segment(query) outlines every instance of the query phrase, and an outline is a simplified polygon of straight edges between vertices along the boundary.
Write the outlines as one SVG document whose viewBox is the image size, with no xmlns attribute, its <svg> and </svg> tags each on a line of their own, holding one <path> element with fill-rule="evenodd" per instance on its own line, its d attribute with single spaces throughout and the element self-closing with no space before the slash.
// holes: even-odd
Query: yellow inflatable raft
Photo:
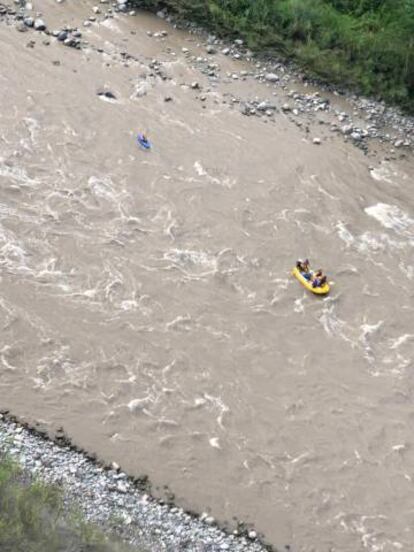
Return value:
<svg viewBox="0 0 414 552">
<path fill-rule="evenodd" d="M 311 282 L 304 278 L 304 277 L 300 271 L 295 267 L 292 271 L 292 275 L 294 275 L 304 287 L 313 293 L 319 295 L 325 295 L 329 293 L 330 289 L 330 287 L 328 283 L 326 283 L 322 286 L 318 287 L 313 287 Z"/>
</svg>

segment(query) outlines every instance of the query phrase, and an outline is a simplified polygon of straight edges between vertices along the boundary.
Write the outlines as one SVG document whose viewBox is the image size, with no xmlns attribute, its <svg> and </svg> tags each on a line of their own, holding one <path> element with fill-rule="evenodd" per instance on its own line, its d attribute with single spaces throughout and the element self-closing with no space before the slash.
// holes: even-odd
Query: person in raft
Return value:
<svg viewBox="0 0 414 552">
<path fill-rule="evenodd" d="M 310 280 L 312 276 L 311 271 L 310 273 L 309 260 L 307 259 L 304 261 L 298 260 L 296 264 L 296 267 L 305 279 Z"/>
<path fill-rule="evenodd" d="M 312 282 L 312 288 L 321 287 L 326 283 L 327 279 L 326 275 L 323 275 L 323 273 L 322 269 L 320 269 L 313 275 Z"/>
</svg>

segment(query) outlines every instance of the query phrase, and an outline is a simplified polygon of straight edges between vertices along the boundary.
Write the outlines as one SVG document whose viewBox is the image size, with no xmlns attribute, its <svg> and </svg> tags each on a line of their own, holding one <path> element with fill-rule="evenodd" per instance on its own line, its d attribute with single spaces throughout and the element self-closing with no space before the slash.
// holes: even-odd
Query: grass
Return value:
<svg viewBox="0 0 414 552">
<path fill-rule="evenodd" d="M 9 458 L 2 456 L 0 460 L 0 551 L 5 552 L 132 552 L 130 548 L 114 539 L 107 536 L 98 528 L 85 521 L 80 513 L 73 509 L 69 510 L 64 505 L 62 492 L 58 487 L 45 484 L 39 481 L 29 479 Z"/>
</svg>

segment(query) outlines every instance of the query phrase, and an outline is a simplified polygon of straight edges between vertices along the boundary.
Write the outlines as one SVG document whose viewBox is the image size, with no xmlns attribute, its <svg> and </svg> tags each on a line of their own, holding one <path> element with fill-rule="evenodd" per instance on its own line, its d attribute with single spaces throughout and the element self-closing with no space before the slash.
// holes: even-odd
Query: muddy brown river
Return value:
<svg viewBox="0 0 414 552">
<path fill-rule="evenodd" d="M 221 67 L 221 78 L 212 85 L 182 49 L 197 57 L 206 55 L 198 37 L 175 30 L 157 17 L 138 12 L 135 17 L 119 16 L 84 27 L 82 22 L 92 14 L 90 2 L 37 0 L 34 4 L 51 29 L 77 25 L 89 43 L 78 52 L 34 31 L 19 34 L 13 25 L 0 24 L 0 406 L 52 429 L 62 425 L 76 443 L 135 474 L 148 474 L 155 487 L 169 486 L 178 504 L 231 523 L 234 517 L 254 525 L 269 543 L 301 552 L 414 551 L 414 394 L 413 365 L 414 335 L 414 207 L 412 158 L 384 161 L 381 151 L 367 156 L 315 120 L 307 133 L 280 110 L 273 119 L 242 116 L 229 97 L 270 99 L 280 107 L 288 92 L 259 82 L 226 77 L 249 66 L 218 54 L 211 59 Z M 289 273 L 297 258 L 305 256 L 326 270 L 333 285 L 330 296 L 320 299 L 308 293 Z M 134 137 L 144 130 L 154 144 L 151 153 L 138 148 Z M 162 64 L 165 80 L 148 67 L 154 59 Z M 96 95 L 99 88 L 113 91 L 115 100 Z M 146 34 L 167 30 L 167 37 Z M 196 80 L 202 91 L 190 86 Z"/>
</svg>

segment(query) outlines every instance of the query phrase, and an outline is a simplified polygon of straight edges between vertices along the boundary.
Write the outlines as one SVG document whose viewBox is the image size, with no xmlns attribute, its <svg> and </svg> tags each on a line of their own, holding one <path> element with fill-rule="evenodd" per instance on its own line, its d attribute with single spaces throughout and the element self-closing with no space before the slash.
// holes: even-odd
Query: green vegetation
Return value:
<svg viewBox="0 0 414 552">
<path fill-rule="evenodd" d="M 291 57 L 311 73 L 324 80 L 355 89 L 367 95 L 373 95 L 399 105 L 414 113 L 414 0 L 162 0 L 137 0 L 138 5 L 150 8 L 167 7 L 178 15 L 203 25 L 222 36 L 241 36 L 252 50 L 264 53 L 277 52 L 286 57 Z"/>
<path fill-rule="evenodd" d="M 126 552 L 126 548 L 115 542 L 111 542 L 96 528 L 85 522 L 80 515 L 73 512 L 68 512 L 64 506 L 61 492 L 58 488 L 38 482 L 27 480 L 16 465 L 6 458 L 0 458 L 0 551 L 6 552 Z"/>
</svg>

